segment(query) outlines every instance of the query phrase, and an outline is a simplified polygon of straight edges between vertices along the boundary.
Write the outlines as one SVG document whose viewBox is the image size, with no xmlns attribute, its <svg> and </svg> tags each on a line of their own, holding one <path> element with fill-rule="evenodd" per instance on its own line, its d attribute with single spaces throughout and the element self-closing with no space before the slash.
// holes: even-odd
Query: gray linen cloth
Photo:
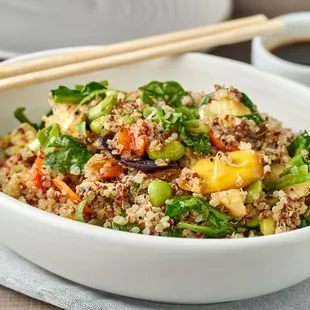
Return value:
<svg viewBox="0 0 310 310">
<path fill-rule="evenodd" d="M 79 285 L 48 272 L 33 264 L 1 245 L 0 246 L 0 284 L 14 290 L 24 294 L 59 307 L 63 309 L 78 310 L 129 310 L 156 309 L 179 310 L 234 310 L 238 309 L 247 310 L 275 310 L 310 309 L 310 278 L 304 282 L 282 291 L 268 295 L 256 298 L 241 301 L 217 304 L 203 305 L 175 305 L 150 302 L 123 297 L 95 290 Z M 250 280 L 255 281 L 255 276 Z"/>
</svg>

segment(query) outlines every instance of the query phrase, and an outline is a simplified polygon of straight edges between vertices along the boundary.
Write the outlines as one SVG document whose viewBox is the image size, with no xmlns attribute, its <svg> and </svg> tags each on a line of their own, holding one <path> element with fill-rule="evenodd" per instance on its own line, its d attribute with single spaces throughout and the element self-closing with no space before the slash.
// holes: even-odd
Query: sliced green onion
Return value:
<svg viewBox="0 0 310 310">
<path fill-rule="evenodd" d="M 158 108 L 152 107 L 148 107 L 143 110 L 143 116 L 144 118 L 149 120 L 158 121 L 164 118 L 164 114 L 163 110 Z"/>
<path fill-rule="evenodd" d="M 76 129 L 79 134 L 86 134 L 86 122 L 84 121 L 76 125 Z"/>
<path fill-rule="evenodd" d="M 109 95 L 111 96 L 107 96 L 103 101 L 102 100 L 99 104 L 92 108 L 88 111 L 88 118 L 91 122 L 92 121 L 100 117 L 108 114 L 111 113 L 117 103 L 117 100 L 115 96 L 113 95 Z"/>
</svg>

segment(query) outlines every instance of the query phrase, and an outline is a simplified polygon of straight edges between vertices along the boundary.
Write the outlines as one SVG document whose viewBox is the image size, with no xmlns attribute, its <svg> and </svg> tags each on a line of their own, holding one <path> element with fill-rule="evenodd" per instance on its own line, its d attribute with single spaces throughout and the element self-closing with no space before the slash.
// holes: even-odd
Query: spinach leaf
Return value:
<svg viewBox="0 0 310 310">
<path fill-rule="evenodd" d="M 168 119 L 165 119 L 164 114 L 162 109 L 157 109 L 154 107 L 147 107 L 143 113 L 144 117 L 160 122 L 165 130 L 170 130 L 174 125 L 178 125 L 177 128 L 182 142 L 189 147 L 192 147 L 196 152 L 203 153 L 207 153 L 210 151 L 211 145 L 207 134 L 208 128 L 197 120 L 198 114 L 198 108 L 193 104 L 189 107 L 183 105 L 182 102 L 183 97 L 190 95 L 182 87 L 180 84 L 174 81 L 162 82 L 154 81 L 144 86 L 140 87 L 142 91 L 141 99 L 144 103 L 152 105 L 156 102 L 153 100 L 162 100 L 166 102 L 166 104 L 174 108 L 176 112 Z"/>
<path fill-rule="evenodd" d="M 137 227 L 139 228 L 139 225 L 136 223 L 128 223 L 124 225 L 122 225 L 112 222 L 111 227 L 112 229 L 121 231 L 130 232 L 132 228 Z"/>
<path fill-rule="evenodd" d="M 47 144 L 46 149 L 46 154 L 44 160 L 44 164 L 54 170 L 62 174 L 75 172 L 73 173 L 76 174 L 76 171 L 80 171 L 80 175 L 84 173 L 84 167 L 87 161 L 92 157 L 92 153 L 87 150 L 86 147 L 73 137 L 68 135 L 60 135 L 53 141 Z"/>
<path fill-rule="evenodd" d="M 104 81 L 100 82 L 90 82 L 84 86 L 80 85 L 76 85 L 75 89 L 71 89 L 65 86 L 60 86 L 56 89 L 51 90 L 52 97 L 55 103 L 78 104 L 83 100 L 83 104 L 91 100 L 98 95 L 104 94 L 106 90 L 108 85 L 108 81 Z"/>
<path fill-rule="evenodd" d="M 27 123 L 33 127 L 33 128 L 37 130 L 41 128 L 41 125 L 39 125 L 30 121 L 28 117 L 26 116 L 25 112 L 26 108 L 24 107 L 18 107 L 20 108 L 16 108 L 14 112 L 14 117 L 19 121 L 22 123 Z"/>
<path fill-rule="evenodd" d="M 290 156 L 293 157 L 299 154 L 300 154 L 301 150 L 305 149 L 306 150 L 309 152 L 310 152 L 310 137 L 307 131 L 303 131 L 297 136 L 295 138 L 288 147 L 288 151 Z"/>
<path fill-rule="evenodd" d="M 214 208 L 207 202 L 200 199 L 200 198 L 187 195 L 183 196 L 175 196 L 169 204 L 167 204 L 166 209 L 165 215 L 169 216 L 170 218 L 175 219 L 180 215 L 191 210 L 194 210 L 201 213 L 206 222 L 208 226 L 204 225 L 194 225 L 181 222 L 179 223 L 178 227 L 182 229 L 188 229 L 192 231 L 202 233 L 209 237 L 214 238 L 218 238 L 225 237 L 235 231 L 234 225 L 230 222 L 232 218 L 226 214 Z"/>
<path fill-rule="evenodd" d="M 204 133 L 196 134 L 187 132 L 185 127 L 181 126 L 180 125 L 179 132 L 180 138 L 184 144 L 188 146 L 193 148 L 195 152 L 202 153 L 209 153 L 211 148 L 211 144 L 210 144 L 208 135 Z"/>
<path fill-rule="evenodd" d="M 56 89 L 51 90 L 52 96 L 53 99 L 55 103 L 61 103 L 78 104 L 84 97 L 83 95 L 80 91 L 76 90 L 69 89 L 68 87 L 64 86 L 60 86 Z"/>
<path fill-rule="evenodd" d="M 91 82 L 87 84 L 81 89 L 81 93 L 85 96 L 87 96 L 91 94 L 93 92 L 98 90 L 107 89 L 108 85 L 108 83 L 107 81 L 104 81 L 100 82 Z"/>
<path fill-rule="evenodd" d="M 184 117 L 185 115 L 186 120 L 195 120 L 197 118 L 198 114 L 198 108 L 196 107 L 190 107 L 180 106 L 175 108 L 176 112 L 181 113 Z"/>
<path fill-rule="evenodd" d="M 235 230 L 232 225 L 231 225 L 220 227 L 202 226 L 193 224 L 189 224 L 184 222 L 180 222 L 178 226 L 182 229 L 187 229 L 194 232 L 203 234 L 210 238 L 224 238 L 228 235 L 232 234 Z"/>
<path fill-rule="evenodd" d="M 190 196 L 184 195 L 186 196 L 175 196 L 172 201 L 168 205 L 167 203 L 165 214 L 166 215 L 173 219 L 182 214 L 191 210 L 194 210 L 202 213 L 204 209 L 205 216 L 205 219 L 207 219 L 209 215 L 208 209 L 205 209 L 205 205 L 203 201 L 200 199 L 196 197 Z"/>
<path fill-rule="evenodd" d="M 169 204 L 167 204 L 166 209 L 165 215 L 166 215 L 173 219 L 182 214 L 191 210 L 196 210 L 194 211 L 201 212 L 204 216 L 204 218 L 212 224 L 216 226 L 228 223 L 232 218 L 226 214 L 214 208 L 207 202 L 199 198 L 188 195 L 181 196 L 175 196 Z M 212 223 L 215 218 L 216 222 Z"/>
<path fill-rule="evenodd" d="M 174 226 L 171 226 L 167 231 L 167 236 L 170 237 L 174 237 L 181 238 L 183 237 L 182 232 L 183 231 L 179 228 Z"/>
<path fill-rule="evenodd" d="M 153 81 L 148 84 L 139 88 L 144 92 L 142 92 L 141 99 L 144 103 L 152 105 L 154 102 L 153 98 L 157 100 L 161 100 L 165 101 L 167 105 L 174 107 L 181 106 L 182 104 L 181 99 L 182 101 L 183 96 L 188 95 L 188 92 L 185 91 L 180 84 L 174 81 L 161 82 L 157 81 Z"/>
<path fill-rule="evenodd" d="M 264 120 L 260 114 L 258 112 L 257 108 L 251 100 L 245 93 L 241 92 L 242 96 L 241 100 L 240 101 L 251 111 L 251 115 L 244 115 L 243 117 L 249 118 L 255 121 L 256 124 L 259 124 L 264 122 Z"/>
</svg>

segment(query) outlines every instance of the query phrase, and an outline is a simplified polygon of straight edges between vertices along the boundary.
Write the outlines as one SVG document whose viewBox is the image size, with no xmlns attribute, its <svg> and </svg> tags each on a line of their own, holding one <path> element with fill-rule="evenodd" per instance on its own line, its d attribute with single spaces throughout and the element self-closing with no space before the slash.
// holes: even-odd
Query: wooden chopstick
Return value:
<svg viewBox="0 0 310 310">
<path fill-rule="evenodd" d="M 200 27 L 159 35 L 123 42 L 106 46 L 103 46 L 89 50 L 70 53 L 59 55 L 50 56 L 43 58 L 0 66 L 0 78 L 19 75 L 31 72 L 39 71 L 45 69 L 52 68 L 65 65 L 118 54 L 160 45 L 168 44 L 174 42 L 212 34 L 236 28 L 244 27 L 250 25 L 257 24 L 267 21 L 267 16 L 260 14 L 252 16 L 228 21 L 211 25 Z"/>
<path fill-rule="evenodd" d="M 256 24 L 229 30 L 206 36 L 196 38 L 148 48 L 116 55 L 112 56 L 104 57 L 45 70 L 25 74 L 0 80 L 0 90 L 6 90 L 40 83 L 44 82 L 77 75 L 105 69 L 132 64 L 138 62 L 169 55 L 180 54 L 196 50 L 198 50 L 240 42 L 248 40 L 257 35 L 265 35 L 283 32 L 285 28 L 284 23 L 278 19 L 273 19 L 260 24 Z"/>
</svg>

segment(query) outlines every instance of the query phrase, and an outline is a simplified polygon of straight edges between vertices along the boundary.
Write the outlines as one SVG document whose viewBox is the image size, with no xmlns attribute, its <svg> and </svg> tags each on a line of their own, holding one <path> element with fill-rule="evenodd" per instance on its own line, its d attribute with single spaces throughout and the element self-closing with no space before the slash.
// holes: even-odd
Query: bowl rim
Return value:
<svg viewBox="0 0 310 310">
<path fill-rule="evenodd" d="M 309 66 L 288 61 L 277 56 L 270 52 L 270 51 L 266 46 L 265 42 L 266 38 L 271 37 L 269 34 L 264 36 L 255 36 L 252 41 L 252 50 L 253 48 L 252 54 L 255 53 L 256 62 L 260 58 L 259 62 L 264 62 L 264 63 L 268 62 L 283 68 L 291 72 L 297 72 L 302 73 L 309 74 Z M 310 11 L 306 11 L 304 12 L 297 12 L 285 14 L 278 17 L 280 19 L 289 24 L 295 23 L 296 19 L 300 19 L 302 24 L 302 21 L 307 19 L 310 20 Z M 293 42 L 298 40 L 298 38 L 292 38 L 286 41 L 284 37 L 283 43 L 288 42 Z M 282 40 L 281 41 L 277 44 L 281 44 Z M 296 26 L 298 23 L 296 21 Z"/>
<path fill-rule="evenodd" d="M 126 244 L 137 245 L 137 240 L 140 247 L 157 247 L 162 249 L 183 250 L 186 244 L 187 250 L 200 248 L 202 251 L 207 249 L 211 245 L 213 250 L 227 250 L 248 248 L 263 246 L 271 246 L 287 244 L 299 242 L 310 239 L 310 227 L 273 235 L 249 238 L 215 239 L 198 239 L 156 236 L 152 236 L 125 232 L 89 225 L 53 214 L 32 206 L 0 192 L 0 207 L 5 208 L 19 216 L 25 220 L 33 221 L 34 218 L 39 223 L 56 227 L 67 233 L 74 233 L 81 234 L 100 241 L 107 240 L 112 240 L 120 244 Z M 222 64 L 241 68 L 244 73 L 254 74 L 275 82 L 282 83 L 284 89 L 290 88 L 297 92 L 301 92 L 310 99 L 310 88 L 306 86 L 280 76 L 277 76 L 271 73 L 262 71 L 246 63 L 217 56 L 195 52 L 179 56 L 177 57 L 193 58 L 197 61 L 207 59 L 218 62 Z M 92 48 L 97 46 L 78 46 L 74 47 L 54 49 L 27 54 L 10 59 L 0 64 L 0 66 L 10 63 L 33 59 L 49 55 L 69 52 Z M 40 87 L 38 84 L 34 87 Z"/>
</svg>

